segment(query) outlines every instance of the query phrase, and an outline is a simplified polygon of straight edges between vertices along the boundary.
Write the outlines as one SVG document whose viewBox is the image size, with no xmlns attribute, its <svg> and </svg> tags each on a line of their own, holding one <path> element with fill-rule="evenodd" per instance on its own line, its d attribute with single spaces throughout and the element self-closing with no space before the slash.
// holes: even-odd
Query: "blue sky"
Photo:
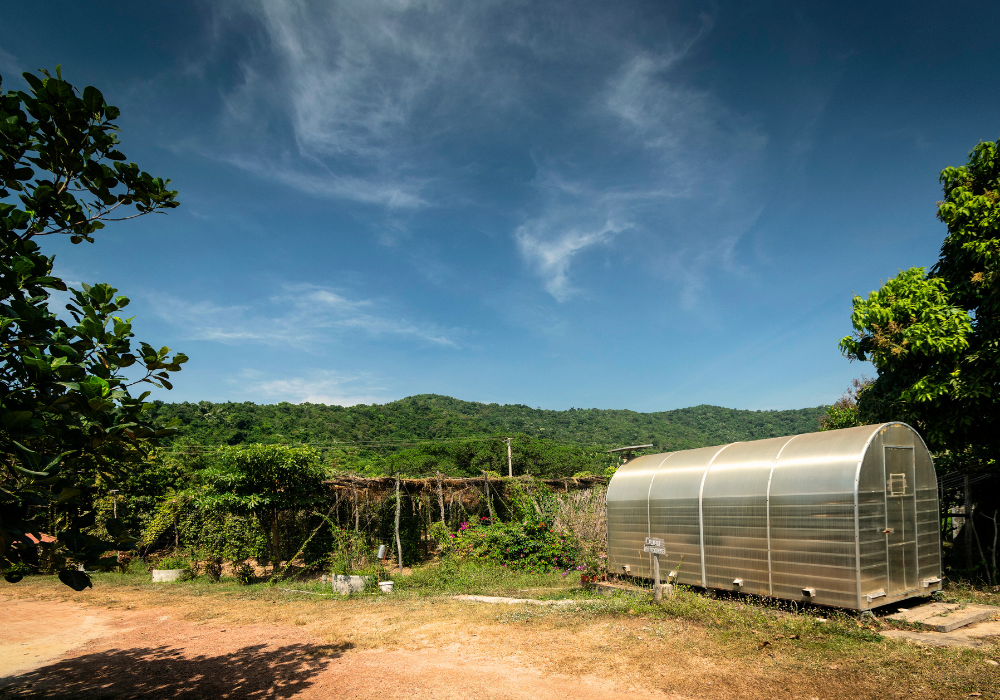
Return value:
<svg viewBox="0 0 1000 700">
<path fill-rule="evenodd" d="M 172 179 L 183 205 L 169 214 L 110 226 L 93 246 L 46 241 L 64 278 L 74 282 L 110 282 L 132 298 L 139 338 L 185 351 L 192 359 L 163 400 L 382 403 L 420 392 L 552 408 L 587 407 L 662 410 L 704 403 L 759 410 L 832 403 L 854 377 L 873 370 L 841 357 L 836 342 L 848 332 L 852 291 L 865 294 L 902 268 L 933 265 L 945 230 L 934 217 L 941 168 L 962 164 L 974 144 L 1000 136 L 998 5 L 994 3 L 558 2 L 430 1 L 97 3 L 77 1 L 11 4 L 0 27 L 0 71 L 5 89 L 23 86 L 19 72 L 61 64 L 67 80 L 96 86 L 122 111 L 123 151 L 146 171 Z"/>
</svg>

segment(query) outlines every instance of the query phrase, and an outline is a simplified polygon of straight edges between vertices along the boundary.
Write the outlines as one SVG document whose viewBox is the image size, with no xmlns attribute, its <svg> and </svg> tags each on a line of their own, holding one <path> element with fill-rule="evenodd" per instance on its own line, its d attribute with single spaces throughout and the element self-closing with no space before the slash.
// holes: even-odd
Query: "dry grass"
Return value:
<svg viewBox="0 0 1000 700">
<path fill-rule="evenodd" d="M 605 497 L 607 488 L 602 486 L 565 493 L 557 495 L 557 507 L 552 529 L 571 536 L 592 556 L 606 551 L 607 526 Z"/>
<path fill-rule="evenodd" d="M 949 602 L 983 604 L 1000 606 L 1000 585 L 991 587 L 982 587 L 976 588 L 964 583 L 948 583 L 943 592 L 943 599 Z"/>
<path fill-rule="evenodd" d="M 447 656 L 514 661 L 573 677 L 594 675 L 611 678 L 622 684 L 656 688 L 697 698 L 960 698 L 979 691 L 983 698 L 1000 698 L 997 667 L 986 664 L 986 659 L 1000 659 L 1000 649 L 995 643 L 978 649 L 936 649 L 891 641 L 878 636 L 879 621 L 864 623 L 844 615 L 826 615 L 827 622 L 818 622 L 816 612 L 796 615 L 767 604 L 741 600 L 714 600 L 684 592 L 660 608 L 641 598 L 612 598 L 557 607 L 499 606 L 455 601 L 449 597 L 402 592 L 398 595 L 343 598 L 295 594 L 264 586 L 244 587 L 199 583 L 152 585 L 140 576 L 98 575 L 94 589 L 77 594 L 50 577 L 33 577 L 16 585 L 0 584 L 0 594 L 39 600 L 63 600 L 116 609 L 167 608 L 174 616 L 190 621 L 240 625 L 265 623 L 302 628 L 332 647 L 359 650 L 436 650 Z M 571 585 L 555 576 L 551 585 L 571 591 Z"/>
</svg>

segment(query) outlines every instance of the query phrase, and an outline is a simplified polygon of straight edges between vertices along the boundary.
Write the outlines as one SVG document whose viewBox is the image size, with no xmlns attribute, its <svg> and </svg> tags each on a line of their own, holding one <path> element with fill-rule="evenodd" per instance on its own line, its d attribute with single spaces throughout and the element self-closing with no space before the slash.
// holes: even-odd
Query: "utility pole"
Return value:
<svg viewBox="0 0 1000 700">
<path fill-rule="evenodd" d="M 511 442 L 512 438 L 508 437 L 506 440 L 507 444 L 508 460 L 508 476 L 513 477 L 512 463 L 512 459 Z"/>
</svg>

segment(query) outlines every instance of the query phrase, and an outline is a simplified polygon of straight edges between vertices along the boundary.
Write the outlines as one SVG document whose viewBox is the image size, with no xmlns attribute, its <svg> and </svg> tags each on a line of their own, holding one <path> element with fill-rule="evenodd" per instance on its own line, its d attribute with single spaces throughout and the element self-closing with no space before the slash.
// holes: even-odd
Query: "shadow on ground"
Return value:
<svg viewBox="0 0 1000 700">
<path fill-rule="evenodd" d="M 49 664 L 34 671 L 5 679 L 0 685 L 0 700 L 19 698 L 152 698 L 289 698 L 311 686 L 316 675 L 353 645 L 348 643 L 335 645 L 296 644 L 270 649 L 265 645 L 248 646 L 226 655 L 185 657 L 179 650 L 168 647 L 133 648 L 126 650 L 111 650 L 77 657 Z"/>
</svg>

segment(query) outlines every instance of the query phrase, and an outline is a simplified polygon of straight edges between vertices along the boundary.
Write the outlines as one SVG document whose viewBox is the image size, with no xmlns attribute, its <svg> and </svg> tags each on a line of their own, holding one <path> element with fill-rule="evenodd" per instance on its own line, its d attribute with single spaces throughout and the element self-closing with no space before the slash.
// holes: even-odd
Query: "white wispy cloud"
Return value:
<svg viewBox="0 0 1000 700">
<path fill-rule="evenodd" d="M 12 84 L 15 80 L 21 82 L 20 74 L 25 71 L 18 59 L 12 54 L 0 47 L 0 74 L 8 79 L 8 83 L 6 89 L 12 89 Z"/>
<path fill-rule="evenodd" d="M 260 176 L 272 179 L 309 194 L 336 199 L 345 199 L 367 204 L 379 205 L 392 209 L 415 209 L 429 204 L 419 193 L 426 182 L 415 179 L 371 179 L 360 177 L 339 175 L 324 167 L 295 166 L 264 158 L 253 158 L 235 155 L 224 158 L 229 163 Z"/>
<path fill-rule="evenodd" d="M 360 0 L 318 3 L 295 0 L 261 0 L 230 5 L 223 19 L 252 16 L 265 39 L 241 59 L 241 80 L 224 93 L 224 131 L 232 140 L 233 153 L 216 155 L 235 165 L 315 195 L 404 210 L 428 205 L 424 193 L 426 164 L 431 157 L 425 141 L 461 121 L 460 112 L 448 107 L 469 103 L 469 85 L 475 80 L 473 55 L 479 43 L 473 38 L 482 28 L 466 21 L 473 10 L 463 3 Z M 479 81 L 478 96 L 490 91 L 489 79 Z M 292 143 L 283 143 L 278 131 L 289 128 Z"/>
<path fill-rule="evenodd" d="M 649 258 L 660 257 L 659 265 L 681 286 L 684 305 L 692 306 L 711 267 L 724 269 L 732 262 L 734 248 L 760 210 L 748 219 L 744 206 L 729 191 L 761 153 L 767 141 L 752 122 L 732 113 L 707 91 L 687 87 L 673 74 L 711 25 L 708 20 L 678 49 L 657 55 L 643 50 L 626 55 L 589 104 L 584 122 L 592 134 L 602 125 L 602 150 L 581 165 L 578 158 L 549 158 L 540 168 L 534 185 L 544 203 L 540 212 L 515 228 L 514 236 L 521 254 L 556 301 L 566 301 L 577 291 L 571 282 L 571 266 L 587 249 L 608 244 L 615 237 L 630 229 L 639 236 Z M 678 216 L 680 210 L 702 208 L 703 218 Z M 620 165 L 624 159 L 631 166 L 624 173 Z"/>
<path fill-rule="evenodd" d="M 541 277 L 546 291 L 558 301 L 567 301 L 580 290 L 570 283 L 569 270 L 574 258 L 586 249 L 611 242 L 614 237 L 633 225 L 625 219 L 619 196 L 588 192 L 583 189 L 560 181 L 551 180 L 546 187 L 546 195 L 551 201 L 542 214 L 525 222 L 515 229 L 514 236 L 521 255 L 536 274 Z"/>
<path fill-rule="evenodd" d="M 361 404 L 384 403 L 392 399 L 387 396 L 387 389 L 379 384 L 368 374 L 348 375 L 327 370 L 312 370 L 303 375 L 274 378 L 271 374 L 266 375 L 260 371 L 245 369 L 229 382 L 238 388 L 242 396 L 249 396 L 261 401 L 287 401 L 293 403 L 307 403 L 344 406 Z"/>
<path fill-rule="evenodd" d="M 572 257 L 581 250 L 598 243 L 606 242 L 613 235 L 620 232 L 624 227 L 608 220 L 600 230 L 583 231 L 575 228 L 562 229 L 556 238 L 540 233 L 539 229 L 546 228 L 550 222 L 546 220 L 536 220 L 530 225 L 521 225 L 515 232 L 522 254 L 534 263 L 539 273 L 545 280 L 545 289 L 559 301 L 566 301 L 575 290 L 569 285 L 568 270 Z"/>
<path fill-rule="evenodd" d="M 694 229 L 678 213 L 678 200 L 700 200 L 688 209 L 740 210 L 729 194 L 734 183 L 745 182 L 747 169 L 767 143 L 752 120 L 732 112 L 707 89 L 693 87 L 682 71 L 713 26 L 707 15 L 693 26 L 673 25 L 650 48 L 615 30 L 616 12 L 596 4 L 579 9 L 484 0 L 341 0 L 321 4 L 302 0 L 255 0 L 222 5 L 220 26 L 245 27 L 248 18 L 259 32 L 240 45 L 238 80 L 222 89 L 224 108 L 217 157 L 250 172 L 316 196 L 367 204 L 385 212 L 376 239 L 393 246 L 409 237 L 407 217 L 433 206 L 446 219 L 458 202 L 523 212 L 508 231 L 526 266 L 553 298 L 563 303 L 584 289 L 574 272 L 622 235 L 664 248 L 659 255 L 682 261 L 689 298 L 703 272 L 690 266 L 741 233 L 724 220 L 716 230 Z M 480 146 L 498 142 L 539 162 L 533 197 L 508 203 L 491 200 L 495 193 L 473 189 L 469 166 L 495 167 Z"/>
<path fill-rule="evenodd" d="M 265 302 L 257 305 L 218 305 L 205 301 L 193 302 L 173 297 L 166 297 L 158 308 L 159 315 L 167 321 L 184 329 L 186 338 L 231 343 L 245 341 L 274 345 L 288 345 L 309 348 L 312 343 L 327 336 L 358 332 L 371 337 L 400 338 L 415 340 L 434 346 L 457 348 L 456 331 L 387 315 L 385 305 L 372 300 L 352 300 L 329 288 L 310 284 L 287 285 Z"/>
</svg>

